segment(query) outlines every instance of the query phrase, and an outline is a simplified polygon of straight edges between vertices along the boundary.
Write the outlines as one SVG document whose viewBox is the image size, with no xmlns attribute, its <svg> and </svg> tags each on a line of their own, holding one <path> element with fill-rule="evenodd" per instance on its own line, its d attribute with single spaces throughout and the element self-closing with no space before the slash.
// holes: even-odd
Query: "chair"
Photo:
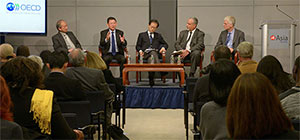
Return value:
<svg viewBox="0 0 300 140">
<path fill-rule="evenodd" d="M 160 54 L 159 52 L 159 54 L 160 62 L 163 63 L 165 63 L 166 59 L 165 57 L 165 53 Z M 140 80 L 141 82 L 141 72 L 136 72 L 136 82 L 137 84 Z M 136 62 L 138 65 L 139 61 L 139 53 L 140 52 L 136 51 Z M 166 76 L 162 76 L 163 83 L 165 83 Z M 143 60 L 143 63 L 148 63 L 147 60 Z"/>
<path fill-rule="evenodd" d="M 109 66 L 120 66 L 120 64 L 116 61 L 118 60 L 113 59 L 111 63 L 110 62 Z M 125 62 L 127 65 L 128 61 L 127 63 L 128 59 L 128 52 L 127 48 L 124 48 L 124 51 L 126 62 Z M 99 50 L 99 54 L 102 58 L 102 49 L 100 46 L 98 50 Z"/>
<path fill-rule="evenodd" d="M 77 127 L 78 125 L 77 118 L 77 114 L 75 113 L 62 113 L 62 115 L 68 123 L 70 127 L 71 128 L 75 129 L 79 127 Z"/>
</svg>

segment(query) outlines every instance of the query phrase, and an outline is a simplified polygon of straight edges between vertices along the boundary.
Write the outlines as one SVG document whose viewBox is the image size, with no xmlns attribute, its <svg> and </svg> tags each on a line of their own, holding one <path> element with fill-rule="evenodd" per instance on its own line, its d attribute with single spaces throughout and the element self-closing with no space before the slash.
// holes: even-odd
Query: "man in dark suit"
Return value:
<svg viewBox="0 0 300 140">
<path fill-rule="evenodd" d="M 53 47 L 55 51 L 60 52 L 62 51 L 63 52 L 67 53 L 71 51 L 73 49 L 78 48 L 82 49 L 82 48 L 79 42 L 73 33 L 74 32 L 68 31 L 68 27 L 67 23 L 63 20 L 58 20 L 56 24 L 56 27 L 58 31 L 58 33 L 53 36 L 52 37 Z"/>
<path fill-rule="evenodd" d="M 153 61 L 153 63 L 160 63 L 159 58 L 159 53 L 165 53 L 167 48 L 168 48 L 168 45 L 163 38 L 162 35 L 154 31 L 159 27 L 159 23 L 157 20 L 153 19 L 149 21 L 148 27 L 148 31 L 140 33 L 137 40 L 136 49 L 139 53 L 140 57 L 142 57 L 148 61 L 148 63 L 152 63 L 150 62 Z M 153 86 L 154 84 L 154 72 L 149 72 L 149 78 L 150 86 Z M 151 56 L 153 56 L 153 60 L 150 59 L 152 59 Z"/>
<path fill-rule="evenodd" d="M 192 77 L 193 77 L 198 65 L 200 64 L 202 50 L 203 52 L 205 48 L 204 42 L 204 38 L 205 34 L 197 28 L 196 29 L 198 22 L 198 19 L 195 17 L 188 19 L 186 27 L 187 27 L 187 30 L 185 30 L 181 31 L 177 40 L 175 44 L 175 48 L 178 52 L 180 49 L 182 53 L 180 55 L 183 61 L 183 59 L 191 60 L 191 67 L 189 76 Z"/>
<path fill-rule="evenodd" d="M 127 41 L 125 39 L 123 31 L 116 29 L 117 24 L 117 20 L 113 17 L 108 17 L 107 19 L 107 23 L 108 29 L 106 29 L 100 32 L 100 44 L 99 46 L 102 50 L 102 57 L 106 64 L 109 70 L 109 65 L 113 59 L 117 60 L 117 61 L 120 65 L 120 76 L 121 76 L 123 68 L 123 65 L 126 61 L 124 55 L 124 49 L 125 49 L 127 45 Z"/>
<path fill-rule="evenodd" d="M 241 42 L 245 41 L 245 37 L 244 32 L 235 28 L 235 21 L 236 21 L 234 17 L 232 16 L 226 16 L 224 19 L 224 23 L 223 25 L 225 30 L 221 32 L 220 36 L 219 37 L 218 41 L 215 48 L 220 45 L 227 45 L 230 50 L 233 56 L 232 58 L 234 58 L 234 55 L 236 51 L 237 47 Z"/>
<path fill-rule="evenodd" d="M 81 83 L 77 80 L 69 78 L 64 75 L 64 73 L 66 70 L 68 63 L 68 56 L 62 52 L 53 52 L 48 58 L 48 63 L 46 64 L 49 69 L 51 69 L 51 72 L 44 82 L 46 89 L 53 90 L 58 101 L 68 101 L 85 100 L 86 98 L 84 93 L 82 89 Z"/>
<path fill-rule="evenodd" d="M 85 59 L 85 55 L 83 51 L 79 49 L 73 49 L 69 54 L 69 56 L 70 62 L 73 67 L 68 68 L 66 72 L 67 77 L 79 80 L 82 86 L 83 91 L 103 91 L 104 93 L 105 99 L 107 102 L 107 116 L 108 120 L 107 124 L 110 125 L 111 123 L 112 108 L 112 104 L 114 100 L 114 94 L 109 87 L 105 80 L 103 72 L 101 70 L 84 67 Z"/>
</svg>

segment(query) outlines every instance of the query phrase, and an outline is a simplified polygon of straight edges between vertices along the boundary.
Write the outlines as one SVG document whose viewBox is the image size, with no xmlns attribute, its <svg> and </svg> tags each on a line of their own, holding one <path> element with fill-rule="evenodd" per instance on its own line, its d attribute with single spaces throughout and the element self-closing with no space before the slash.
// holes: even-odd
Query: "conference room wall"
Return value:
<svg viewBox="0 0 300 140">
<path fill-rule="evenodd" d="M 186 29 L 186 22 L 188 17 L 197 17 L 199 21 L 198 28 L 205 32 L 205 43 L 206 47 L 205 54 L 204 65 L 210 64 L 210 54 L 214 47 L 218 39 L 220 33 L 223 29 L 223 20 L 225 16 L 230 15 L 235 16 L 236 20 L 236 28 L 240 29 L 245 32 L 245 37 L 247 41 L 254 43 L 254 55 L 253 59 L 257 61 L 261 60 L 261 31 L 259 28 L 262 20 L 288 20 L 290 19 L 275 9 L 275 5 L 278 4 L 280 9 L 281 9 L 287 13 L 295 19 L 300 19 L 300 0 L 178 0 L 178 35 L 181 30 Z M 296 34 L 296 42 L 300 42 L 300 30 L 298 24 Z M 285 60 L 286 54 L 275 54 L 279 57 L 282 57 L 281 64 Z M 298 46 L 295 51 L 296 57 L 300 54 L 300 46 Z M 285 69 L 289 70 L 287 65 L 285 65 Z"/>
</svg>

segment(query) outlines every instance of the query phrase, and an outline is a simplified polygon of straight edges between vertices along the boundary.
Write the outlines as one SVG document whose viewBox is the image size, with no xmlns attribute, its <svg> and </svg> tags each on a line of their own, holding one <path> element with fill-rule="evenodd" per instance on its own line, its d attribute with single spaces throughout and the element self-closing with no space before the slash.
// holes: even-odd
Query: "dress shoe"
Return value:
<svg viewBox="0 0 300 140">
<path fill-rule="evenodd" d="M 150 87 L 153 87 L 155 83 L 154 84 L 154 79 L 150 80 L 149 79 L 149 83 Z"/>
</svg>

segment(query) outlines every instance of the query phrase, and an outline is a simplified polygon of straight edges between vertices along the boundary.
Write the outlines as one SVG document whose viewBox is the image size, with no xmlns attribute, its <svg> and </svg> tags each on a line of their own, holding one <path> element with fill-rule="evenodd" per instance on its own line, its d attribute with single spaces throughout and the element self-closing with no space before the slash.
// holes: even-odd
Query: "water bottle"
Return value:
<svg viewBox="0 0 300 140">
<path fill-rule="evenodd" d="M 181 63 L 181 59 L 180 55 L 178 55 L 177 62 L 178 65 L 182 64 Z"/>
<path fill-rule="evenodd" d="M 154 64 L 154 57 L 155 56 L 151 55 L 151 64 Z"/>
<path fill-rule="evenodd" d="M 174 55 L 171 55 L 170 59 L 170 63 L 173 64 L 174 64 Z"/>
<path fill-rule="evenodd" d="M 131 64 L 131 57 L 132 56 L 128 55 L 127 62 L 127 64 Z"/>
<path fill-rule="evenodd" d="M 140 55 L 140 57 L 139 64 L 143 64 L 143 56 Z"/>
</svg>

